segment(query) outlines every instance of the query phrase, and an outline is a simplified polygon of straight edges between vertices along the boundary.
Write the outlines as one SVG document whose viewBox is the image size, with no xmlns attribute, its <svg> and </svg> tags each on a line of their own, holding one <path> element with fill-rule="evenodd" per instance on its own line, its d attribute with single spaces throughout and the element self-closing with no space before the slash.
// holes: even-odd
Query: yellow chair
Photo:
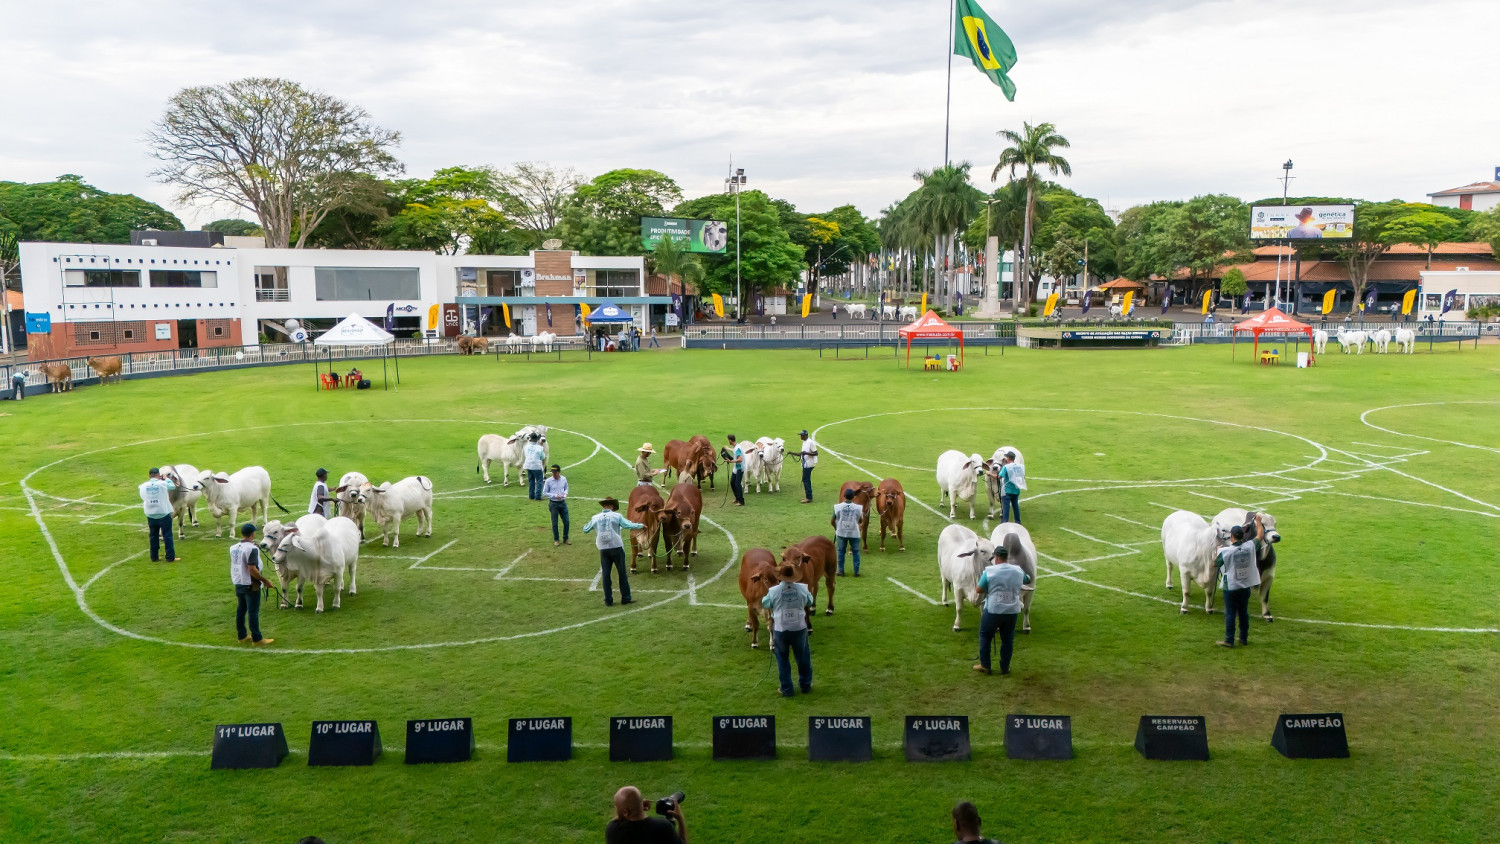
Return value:
<svg viewBox="0 0 1500 844">
<path fill-rule="evenodd" d="M 942 359 L 939 357 L 924 357 L 923 362 L 923 367 L 924 371 L 937 370 L 942 370 Z"/>
</svg>

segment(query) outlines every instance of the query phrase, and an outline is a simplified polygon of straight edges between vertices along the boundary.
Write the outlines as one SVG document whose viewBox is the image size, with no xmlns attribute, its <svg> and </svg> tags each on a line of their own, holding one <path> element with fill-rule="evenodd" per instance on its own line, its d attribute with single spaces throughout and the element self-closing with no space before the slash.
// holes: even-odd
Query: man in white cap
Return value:
<svg viewBox="0 0 1500 844">
<path fill-rule="evenodd" d="M 811 478 L 812 472 L 817 463 L 818 455 L 818 449 L 816 441 L 812 438 L 807 430 L 803 429 L 799 434 L 802 449 L 792 455 L 801 458 L 802 475 L 805 497 L 799 502 L 804 504 L 811 503 L 813 498 Z"/>
<path fill-rule="evenodd" d="M 652 469 L 650 465 L 650 455 L 654 454 L 654 448 L 650 442 L 646 442 L 638 449 L 639 455 L 634 465 L 634 469 L 638 480 L 638 485 L 649 485 L 653 482 L 653 478 L 664 473 L 666 469 Z"/>
<path fill-rule="evenodd" d="M 778 667 L 781 696 L 794 697 L 791 675 L 789 652 L 796 660 L 802 693 L 810 693 L 812 685 L 812 672 L 808 639 L 807 610 L 815 604 L 808 587 L 798 581 L 795 567 L 789 563 L 776 567 L 776 576 L 780 582 L 769 590 L 762 600 L 762 606 L 772 611 L 772 644 Z"/>
</svg>

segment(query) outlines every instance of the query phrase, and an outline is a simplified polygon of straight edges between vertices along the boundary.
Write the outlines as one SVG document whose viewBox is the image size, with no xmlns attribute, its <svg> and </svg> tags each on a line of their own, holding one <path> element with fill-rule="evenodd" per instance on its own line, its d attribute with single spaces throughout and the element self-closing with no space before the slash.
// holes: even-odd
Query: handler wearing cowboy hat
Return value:
<svg viewBox="0 0 1500 844">
<path fill-rule="evenodd" d="M 802 693 L 810 693 L 812 684 L 812 672 L 808 639 L 807 610 L 814 605 L 814 600 L 807 586 L 798 581 L 795 567 L 789 563 L 776 567 L 776 576 L 780 582 L 769 590 L 762 601 L 762 606 L 772 611 L 772 647 L 778 664 L 781 696 L 793 697 L 789 651 L 796 660 Z"/>
<path fill-rule="evenodd" d="M 634 469 L 638 480 L 638 485 L 651 485 L 654 477 L 665 473 L 666 469 L 652 469 L 648 457 L 655 452 L 650 442 L 645 442 L 639 449 L 639 455 L 634 465 Z"/>
<path fill-rule="evenodd" d="M 645 525 L 629 521 L 618 513 L 619 503 L 614 497 L 607 497 L 599 501 L 603 510 L 591 518 L 582 530 L 586 533 L 597 530 L 596 545 L 600 553 L 602 580 L 606 607 L 614 604 L 611 580 L 611 567 L 618 574 L 622 604 L 632 604 L 627 576 L 621 531 L 625 529 L 641 529 Z"/>
</svg>

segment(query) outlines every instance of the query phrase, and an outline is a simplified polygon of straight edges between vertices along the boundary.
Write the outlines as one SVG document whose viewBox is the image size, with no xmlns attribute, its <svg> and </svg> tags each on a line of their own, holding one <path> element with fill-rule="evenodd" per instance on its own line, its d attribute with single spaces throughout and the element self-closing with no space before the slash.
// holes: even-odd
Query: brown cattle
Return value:
<svg viewBox="0 0 1500 844">
<path fill-rule="evenodd" d="M 486 338 L 469 336 L 465 335 L 458 338 L 457 343 L 458 352 L 465 355 L 482 354 L 487 351 L 488 342 Z"/>
<path fill-rule="evenodd" d="M 688 441 L 689 446 L 695 447 L 699 458 L 694 477 L 700 490 L 705 474 L 710 482 L 710 488 L 714 489 L 714 479 L 718 466 L 716 453 L 710 440 L 705 435 L 693 435 Z"/>
<path fill-rule="evenodd" d="M 671 571 L 672 551 L 680 551 L 683 557 L 682 570 L 689 570 L 688 555 L 696 556 L 699 524 L 702 508 L 702 496 L 697 487 L 689 481 L 679 481 L 672 489 L 659 514 L 660 529 L 667 556 L 666 570 Z"/>
<path fill-rule="evenodd" d="M 95 371 L 98 376 L 100 385 L 108 384 L 110 376 L 114 376 L 117 383 L 122 378 L 122 362 L 119 356 L 108 356 L 100 358 L 90 357 L 86 360 L 87 365 Z"/>
<path fill-rule="evenodd" d="M 663 499 L 654 484 L 639 484 L 630 491 L 625 517 L 631 521 L 646 525 L 641 529 L 631 529 L 630 534 L 631 551 L 630 564 L 630 573 L 637 573 L 637 558 L 649 548 L 649 556 L 652 574 L 657 571 L 656 560 L 658 540 L 660 535 L 660 513 L 664 505 Z"/>
<path fill-rule="evenodd" d="M 825 580 L 827 587 L 827 599 L 825 615 L 834 614 L 834 599 L 836 568 L 836 551 L 834 543 L 825 536 L 818 535 L 807 538 L 785 549 L 782 554 L 782 562 L 796 566 L 799 581 L 807 586 L 814 600 L 814 606 L 808 610 L 808 627 L 811 632 L 820 579 Z"/>
<path fill-rule="evenodd" d="M 904 551 L 904 512 L 906 500 L 901 484 L 895 478 L 887 478 L 880 483 L 876 490 L 873 501 L 874 510 L 880 517 L 881 536 L 880 549 L 884 553 L 887 530 L 898 538 L 899 550 Z"/>
<path fill-rule="evenodd" d="M 863 511 L 861 522 L 862 551 L 868 551 L 868 542 L 867 537 L 872 501 L 875 494 L 875 486 L 869 482 L 847 481 L 841 487 L 838 499 L 839 504 L 844 501 L 844 491 L 853 489 L 855 493 L 853 502 L 860 505 Z"/>
<path fill-rule="evenodd" d="M 769 590 L 776 582 L 775 571 L 776 560 L 772 552 L 762 548 L 753 548 L 746 551 L 742 558 L 739 575 L 740 590 L 746 601 L 747 613 L 746 631 L 752 634 L 751 648 L 758 647 L 758 633 L 763 620 L 769 636 L 771 625 L 769 610 L 764 609 L 761 603 Z"/>
<path fill-rule="evenodd" d="M 41 367 L 51 385 L 51 392 L 59 392 L 72 389 L 72 369 L 67 363 L 49 363 Z"/>
<path fill-rule="evenodd" d="M 700 488 L 703 477 L 707 474 L 711 477 L 715 466 L 713 449 L 705 437 L 698 435 L 687 441 L 669 440 L 663 450 L 663 461 L 669 476 L 674 474 L 679 481 L 688 478 L 694 478 Z"/>
</svg>

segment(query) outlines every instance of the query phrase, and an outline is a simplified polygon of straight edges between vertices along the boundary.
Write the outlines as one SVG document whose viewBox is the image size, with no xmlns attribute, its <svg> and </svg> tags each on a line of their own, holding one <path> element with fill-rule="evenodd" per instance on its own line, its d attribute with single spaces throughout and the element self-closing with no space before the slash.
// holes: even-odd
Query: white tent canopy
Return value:
<svg viewBox="0 0 1500 844">
<path fill-rule="evenodd" d="M 386 359 L 388 352 L 396 365 L 396 378 L 399 386 L 399 362 L 395 360 L 394 336 L 357 313 L 352 313 L 313 341 L 315 346 L 328 348 L 328 373 L 335 376 L 333 364 L 333 347 L 362 347 L 379 346 L 382 362 L 383 388 L 389 388 L 386 376 Z M 315 372 L 318 366 L 315 357 Z"/>
</svg>

